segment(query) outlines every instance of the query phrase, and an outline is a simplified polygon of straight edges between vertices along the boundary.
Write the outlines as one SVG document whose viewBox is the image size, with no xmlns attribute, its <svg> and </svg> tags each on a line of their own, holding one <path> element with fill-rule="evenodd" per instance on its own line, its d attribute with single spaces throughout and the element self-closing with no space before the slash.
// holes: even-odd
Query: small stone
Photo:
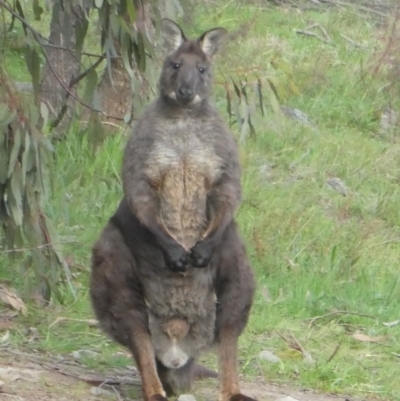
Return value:
<svg viewBox="0 0 400 401">
<path fill-rule="evenodd" d="M 79 350 L 71 352 L 70 354 L 73 358 L 78 359 L 85 357 L 97 358 L 99 354 L 96 352 L 90 350 L 86 350 L 82 349 L 83 350 Z"/>
<path fill-rule="evenodd" d="M 304 354 L 303 352 L 303 361 L 308 364 L 313 365 L 311 364 L 315 364 L 315 362 L 311 355 L 309 353 L 305 352 Z"/>
<path fill-rule="evenodd" d="M 91 387 L 89 391 L 90 393 L 91 394 L 96 396 L 103 395 L 107 395 L 109 396 L 115 394 L 111 392 L 101 388 L 102 387 Z"/>
<path fill-rule="evenodd" d="M 281 108 L 282 113 L 286 116 L 299 122 L 306 125 L 312 126 L 312 124 L 309 119 L 307 115 L 299 109 L 295 109 L 285 106 L 282 105 Z"/>
<path fill-rule="evenodd" d="M 177 399 L 177 401 L 196 401 L 195 397 L 193 395 L 189 394 L 184 394 L 180 395 Z"/>
<path fill-rule="evenodd" d="M 392 109 L 388 108 L 385 108 L 381 115 L 380 126 L 382 131 L 385 132 L 397 125 L 398 120 L 398 116 L 396 112 Z"/>
<path fill-rule="evenodd" d="M 296 399 L 289 396 L 285 396 L 287 397 L 283 397 L 275 400 L 276 401 L 300 401 Z"/>
<path fill-rule="evenodd" d="M 281 362 L 281 359 L 272 352 L 268 350 L 263 350 L 265 351 L 260 352 L 258 356 L 260 359 L 273 363 L 277 363 Z"/>
<path fill-rule="evenodd" d="M 327 184 L 332 188 L 338 192 L 343 196 L 347 196 L 349 192 L 349 190 L 342 180 L 340 178 L 336 177 L 332 177 L 327 180 Z"/>
</svg>

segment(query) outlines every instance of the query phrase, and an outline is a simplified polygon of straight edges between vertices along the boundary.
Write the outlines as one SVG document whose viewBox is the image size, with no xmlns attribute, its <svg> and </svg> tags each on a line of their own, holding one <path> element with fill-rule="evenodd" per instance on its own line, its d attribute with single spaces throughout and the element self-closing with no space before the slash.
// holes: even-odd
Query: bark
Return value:
<svg viewBox="0 0 400 401">
<path fill-rule="evenodd" d="M 133 107 L 133 96 L 147 97 L 149 93 L 149 86 L 144 77 L 135 64 L 131 66 L 136 78 L 140 83 L 141 88 L 139 93 L 133 93 L 131 87 L 131 83 L 129 75 L 124 67 L 122 59 L 111 59 L 111 66 L 112 82 L 107 68 L 105 69 L 97 89 L 98 98 L 102 109 L 107 115 L 120 118 L 124 118 L 127 113 L 131 112 L 132 118 L 136 118 L 137 111 Z M 150 0 L 133 0 L 137 15 L 135 23 L 132 29 L 148 33 L 152 44 L 155 39 L 155 34 L 151 19 L 152 17 L 152 6 Z M 107 130 L 112 130 L 126 125 L 124 122 L 116 119 L 101 116 L 102 122 L 107 125 Z M 114 46 L 118 54 L 120 47 L 117 38 L 114 38 Z M 159 1 L 161 5 L 165 1 Z"/>
<path fill-rule="evenodd" d="M 61 80 L 71 93 L 76 94 L 76 86 L 70 87 L 70 84 L 73 78 L 79 75 L 80 67 L 80 56 L 75 50 L 76 41 L 75 30 L 75 25 L 85 19 L 81 8 L 75 5 L 69 0 L 54 0 L 49 40 L 50 44 L 72 50 L 67 51 L 54 47 L 46 46 L 46 52 L 48 59 L 43 69 L 40 91 L 40 100 L 46 104 L 50 112 L 49 119 L 53 127 L 52 137 L 59 138 L 65 135 L 71 123 L 74 113 L 75 101 L 68 91 L 65 90 L 59 81 Z"/>
</svg>

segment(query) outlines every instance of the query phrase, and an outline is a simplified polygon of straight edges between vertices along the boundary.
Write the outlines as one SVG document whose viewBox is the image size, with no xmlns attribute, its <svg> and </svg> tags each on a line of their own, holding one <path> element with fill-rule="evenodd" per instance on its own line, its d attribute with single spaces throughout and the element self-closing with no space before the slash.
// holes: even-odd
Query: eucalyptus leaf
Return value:
<svg viewBox="0 0 400 401">
<path fill-rule="evenodd" d="M 98 82 L 98 77 L 97 73 L 95 69 L 90 69 L 86 77 L 86 85 L 85 92 L 83 96 L 83 101 L 88 104 L 92 103 L 93 96 Z"/>
<path fill-rule="evenodd" d="M 43 119 L 43 126 L 44 128 L 47 124 L 49 115 L 49 111 L 47 105 L 43 102 L 41 102 L 40 105 L 40 112 L 41 116 Z"/>
<path fill-rule="evenodd" d="M 8 177 L 8 170 L 9 162 L 8 164 L 9 156 L 8 152 L 5 148 L 5 144 L 4 143 L 0 145 L 0 185 L 5 183 Z"/>
<path fill-rule="evenodd" d="M 135 21 L 136 17 L 136 11 L 134 6 L 134 2 L 131 0 L 126 0 L 128 15 L 131 23 L 132 25 Z"/>
<path fill-rule="evenodd" d="M 22 166 L 21 164 L 22 172 L 22 186 L 25 187 L 26 178 L 26 174 L 29 170 L 27 169 L 28 165 L 28 156 L 30 152 L 30 140 L 29 133 L 27 132 L 25 133 L 25 137 L 24 150 L 22 156 Z"/>
<path fill-rule="evenodd" d="M 37 0 L 33 0 L 33 11 L 35 16 L 35 20 L 40 21 L 41 17 L 41 16 L 43 13 L 43 8 L 39 5 L 39 1 Z"/>
<path fill-rule="evenodd" d="M 81 52 L 83 47 L 84 41 L 86 37 L 89 26 L 89 22 L 88 19 L 79 19 L 76 21 L 75 28 L 75 50 L 79 53 Z"/>
<path fill-rule="evenodd" d="M 270 102 L 275 115 L 280 116 L 282 116 L 282 114 L 281 110 L 277 96 L 277 93 L 275 87 L 272 82 L 268 79 L 267 78 L 266 83 L 270 90 L 268 92 Z"/>
<path fill-rule="evenodd" d="M 17 111 L 15 110 L 14 110 L 10 112 L 7 110 L 5 110 L 4 115 L 3 113 L 0 117 L 0 130 L 6 129 L 9 124 L 15 119 L 17 115 Z"/>
<path fill-rule="evenodd" d="M 26 46 L 25 55 L 25 61 L 32 78 L 32 83 L 35 97 L 38 97 L 39 93 L 40 83 L 40 59 L 36 49 L 29 46 Z"/>
<path fill-rule="evenodd" d="M 18 129 L 14 132 L 13 141 L 13 146 L 11 151 L 9 164 L 8 169 L 7 177 L 10 178 L 14 169 L 14 167 L 17 161 L 19 152 L 21 147 L 21 133 L 19 129 Z"/>
<path fill-rule="evenodd" d="M 19 0 L 16 0 L 14 1 L 15 7 L 21 17 L 25 20 L 25 16 L 23 10 L 23 9 Z M 27 29 L 25 25 L 26 24 L 22 24 L 22 26 L 24 30 L 25 35 L 27 35 Z"/>
<path fill-rule="evenodd" d="M 20 164 L 16 164 L 16 165 L 10 181 L 10 185 L 11 193 L 15 200 L 16 204 L 19 209 L 21 209 L 21 214 L 22 212 L 22 204 L 23 198 L 22 191 L 23 185 L 22 170 Z"/>
</svg>

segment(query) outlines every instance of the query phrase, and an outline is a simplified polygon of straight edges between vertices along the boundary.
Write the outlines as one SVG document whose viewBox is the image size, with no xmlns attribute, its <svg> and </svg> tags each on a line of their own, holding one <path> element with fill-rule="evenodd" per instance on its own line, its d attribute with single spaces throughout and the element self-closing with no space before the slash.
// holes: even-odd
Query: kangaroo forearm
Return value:
<svg viewBox="0 0 400 401">
<path fill-rule="evenodd" d="M 203 238 L 204 241 L 217 242 L 221 239 L 224 232 L 229 223 L 232 221 L 234 214 L 233 210 L 229 206 L 225 206 L 225 208 L 220 208 L 219 213 L 214 216 L 209 225 L 206 232 L 204 233 Z"/>
<path fill-rule="evenodd" d="M 128 199 L 129 206 L 132 211 L 141 223 L 146 229 L 152 233 L 159 243 L 163 248 L 174 240 L 167 232 L 164 227 L 159 218 L 159 210 L 158 203 L 156 199 L 152 197 L 148 193 L 145 195 L 136 194 L 133 196 L 129 196 Z"/>
</svg>

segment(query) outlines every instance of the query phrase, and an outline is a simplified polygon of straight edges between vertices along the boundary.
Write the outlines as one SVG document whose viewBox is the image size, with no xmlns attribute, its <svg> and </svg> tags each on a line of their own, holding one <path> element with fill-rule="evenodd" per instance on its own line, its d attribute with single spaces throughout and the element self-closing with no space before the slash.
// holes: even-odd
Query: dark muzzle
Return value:
<svg viewBox="0 0 400 401">
<path fill-rule="evenodd" d="M 179 102 L 186 103 L 186 104 L 192 102 L 195 96 L 195 94 L 193 90 L 192 89 L 185 86 L 180 86 L 177 91 L 176 93 L 177 99 Z"/>
</svg>

